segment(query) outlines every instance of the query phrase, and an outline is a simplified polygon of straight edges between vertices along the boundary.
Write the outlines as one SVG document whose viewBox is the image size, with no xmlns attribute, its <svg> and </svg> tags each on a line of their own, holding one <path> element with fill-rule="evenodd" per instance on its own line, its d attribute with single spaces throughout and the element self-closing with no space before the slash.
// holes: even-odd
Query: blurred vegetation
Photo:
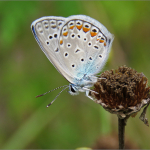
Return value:
<svg viewBox="0 0 150 150">
<path fill-rule="evenodd" d="M 126 65 L 135 69 L 139 72 L 143 72 L 150 80 L 150 71 L 149 67 L 150 59 L 150 1 L 62 1 L 0 1 L 0 104 L 0 148 L 6 149 L 51 149 L 87 147 L 92 147 L 95 143 L 97 139 L 106 134 L 111 134 L 111 132 L 117 132 L 117 117 L 104 111 L 101 106 L 88 99 L 82 92 L 77 96 L 71 96 L 65 91 L 58 97 L 54 104 L 47 109 L 46 107 L 54 98 L 58 94 L 59 90 L 36 99 L 35 96 L 57 87 L 68 83 L 56 70 L 48 60 L 40 49 L 33 36 L 30 28 L 31 22 L 43 16 L 61 16 L 66 17 L 71 15 L 84 14 L 96 19 L 106 26 L 109 31 L 115 35 L 115 37 L 109 59 L 103 70 L 114 69 L 121 65 Z M 139 114 L 134 118 L 130 118 L 126 127 L 126 135 L 143 149 L 150 149 L 150 129 L 141 122 L 138 118 Z M 147 113 L 147 117 L 150 122 L 150 108 Z"/>
</svg>

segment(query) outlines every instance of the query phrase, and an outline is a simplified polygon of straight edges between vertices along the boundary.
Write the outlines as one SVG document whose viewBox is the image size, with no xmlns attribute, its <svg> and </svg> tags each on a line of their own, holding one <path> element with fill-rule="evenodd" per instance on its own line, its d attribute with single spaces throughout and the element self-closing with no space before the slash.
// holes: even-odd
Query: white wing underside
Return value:
<svg viewBox="0 0 150 150">
<path fill-rule="evenodd" d="M 54 66 L 69 82 L 74 84 L 74 79 L 82 79 L 85 74 L 88 76 L 92 76 L 100 72 L 106 61 L 108 57 L 108 53 L 110 52 L 110 48 L 113 40 L 113 36 L 102 24 L 95 20 L 87 16 L 81 15 L 77 15 L 75 16 L 71 16 L 67 18 L 51 16 L 49 17 L 43 17 L 39 19 L 34 21 L 31 26 L 34 35 L 38 43 L 45 54 L 50 61 Z M 95 36 L 91 36 L 93 31 L 96 32 Z M 85 32 L 87 26 L 89 26 L 89 31 Z M 81 29 L 78 27 L 82 25 Z"/>
<path fill-rule="evenodd" d="M 32 31 L 36 40 L 38 43 L 40 47 L 49 60 L 58 71 L 70 82 L 69 79 L 66 78 L 68 75 L 61 64 L 60 61 L 61 58 L 58 55 L 57 57 L 56 51 L 57 51 L 59 47 L 58 45 L 58 41 L 60 34 L 60 29 L 63 25 L 65 21 L 66 18 L 62 17 L 49 16 L 47 17 L 43 17 L 36 20 L 31 24 Z M 46 43 L 49 42 L 49 44 Z M 57 34 L 57 38 L 56 36 Z M 50 39 L 51 38 L 53 39 Z"/>
</svg>

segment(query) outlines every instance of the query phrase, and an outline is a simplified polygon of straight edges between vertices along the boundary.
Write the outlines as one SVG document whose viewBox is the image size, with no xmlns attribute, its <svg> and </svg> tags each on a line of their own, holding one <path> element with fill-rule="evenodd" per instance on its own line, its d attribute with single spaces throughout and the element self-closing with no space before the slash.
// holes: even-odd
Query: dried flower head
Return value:
<svg viewBox="0 0 150 150">
<path fill-rule="evenodd" d="M 132 115 L 139 111 L 143 106 L 148 105 L 149 101 L 150 101 L 149 97 L 150 87 L 147 87 L 147 84 L 148 80 L 143 73 L 138 73 L 133 69 L 129 68 L 125 66 L 122 66 L 115 70 L 106 71 L 100 75 L 100 77 L 96 83 L 94 85 L 94 89 L 95 93 L 93 92 L 90 93 L 90 96 L 94 97 L 95 101 L 100 104 L 108 111 L 116 114 L 122 119 L 132 114 Z M 96 94 L 96 92 L 98 93 L 100 94 Z"/>
</svg>

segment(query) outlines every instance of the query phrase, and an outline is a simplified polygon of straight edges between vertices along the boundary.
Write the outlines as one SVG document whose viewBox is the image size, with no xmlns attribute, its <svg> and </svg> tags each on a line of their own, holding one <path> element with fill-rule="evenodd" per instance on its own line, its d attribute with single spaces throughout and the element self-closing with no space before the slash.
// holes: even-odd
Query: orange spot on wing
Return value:
<svg viewBox="0 0 150 150">
<path fill-rule="evenodd" d="M 91 32 L 91 36 L 93 37 L 97 35 L 97 33 L 95 32 Z"/>
<path fill-rule="evenodd" d="M 63 35 L 66 36 L 68 35 L 68 32 L 64 32 Z"/>
<path fill-rule="evenodd" d="M 76 25 L 77 29 L 79 29 L 79 31 L 82 27 L 82 25 Z"/>
<path fill-rule="evenodd" d="M 100 43 L 103 43 L 104 41 L 105 40 L 100 40 Z"/>
<path fill-rule="evenodd" d="M 106 42 L 105 41 L 104 46 L 106 46 Z"/>
<path fill-rule="evenodd" d="M 63 44 L 63 40 L 60 40 L 60 44 L 62 45 Z"/>
<path fill-rule="evenodd" d="M 98 37 L 97 41 L 101 40 L 99 39 Z"/>
<path fill-rule="evenodd" d="M 74 24 L 73 26 L 70 26 L 70 29 L 73 29 L 74 28 Z"/>
<path fill-rule="evenodd" d="M 86 32 L 87 32 L 91 29 L 89 28 L 83 27 L 83 31 Z"/>
</svg>

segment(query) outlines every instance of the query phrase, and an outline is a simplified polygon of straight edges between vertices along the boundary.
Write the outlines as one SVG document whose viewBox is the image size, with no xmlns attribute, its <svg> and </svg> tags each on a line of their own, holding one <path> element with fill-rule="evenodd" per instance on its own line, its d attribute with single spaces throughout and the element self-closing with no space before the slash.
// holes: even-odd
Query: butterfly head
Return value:
<svg viewBox="0 0 150 150">
<path fill-rule="evenodd" d="M 69 84 L 69 92 L 68 90 L 69 94 L 74 95 L 75 95 L 79 94 L 78 90 L 79 92 L 79 87 L 74 85 L 75 84 Z"/>
<path fill-rule="evenodd" d="M 75 84 L 70 83 L 69 86 L 69 93 L 72 95 L 76 95 L 80 92 L 78 91 L 83 92 L 87 92 L 85 91 L 89 90 L 89 88 L 93 86 L 93 84 L 97 81 L 97 77 L 95 76 L 85 76 L 87 75 L 84 76 L 80 79 L 76 79 L 75 78 L 74 83 L 77 83 Z"/>
</svg>

